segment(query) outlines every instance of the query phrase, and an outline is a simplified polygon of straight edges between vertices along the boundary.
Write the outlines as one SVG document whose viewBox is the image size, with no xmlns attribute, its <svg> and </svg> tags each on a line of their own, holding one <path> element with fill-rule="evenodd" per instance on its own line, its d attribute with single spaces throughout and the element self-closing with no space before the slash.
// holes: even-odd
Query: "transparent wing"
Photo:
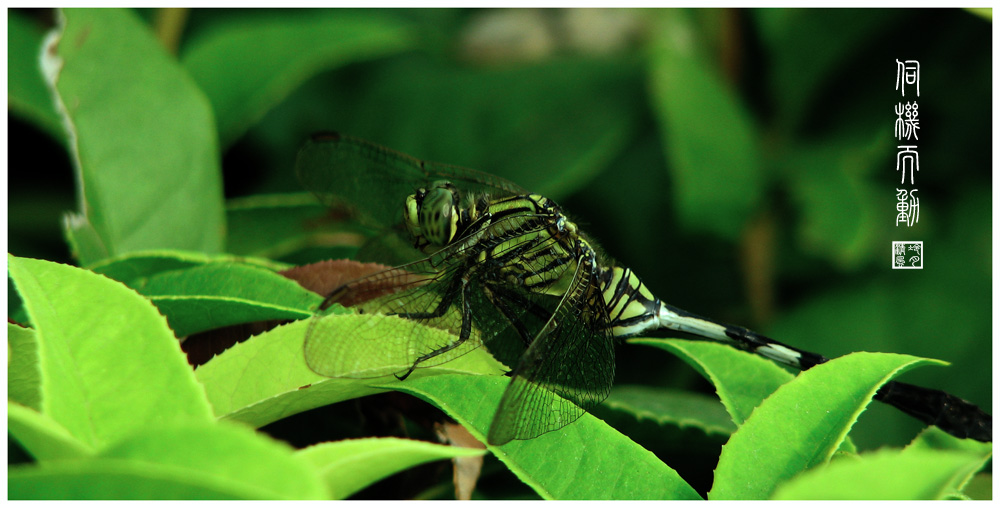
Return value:
<svg viewBox="0 0 1000 508">
<path fill-rule="evenodd" d="M 423 260 L 372 274 L 347 283 L 330 295 L 321 308 L 336 302 L 358 309 L 365 318 L 352 321 L 354 327 L 335 323 L 341 316 L 315 317 L 306 334 L 305 352 L 307 364 L 317 373 L 331 377 L 375 377 L 389 374 L 406 375 L 415 368 L 435 366 L 463 355 L 486 343 L 491 353 L 507 365 L 515 365 L 530 341 L 550 318 L 560 298 L 507 287 L 498 272 L 501 267 L 476 262 L 476 255 L 466 252 L 469 246 L 452 245 Z M 484 236 L 488 237 L 510 229 L 506 220 L 491 225 Z M 494 251 L 499 257 L 520 244 L 516 241 L 498 242 L 507 247 Z M 373 314 L 402 317 L 405 323 L 385 322 Z M 529 255 L 544 248 L 554 240 L 548 239 L 525 251 Z M 444 330 L 446 334 L 436 334 L 421 330 L 424 326 Z M 520 231 L 529 237 L 545 228 L 539 227 Z"/>
<path fill-rule="evenodd" d="M 343 323 L 343 316 L 316 316 L 307 331 L 305 345 L 305 361 L 314 372 L 329 377 L 365 378 L 393 374 L 404 376 L 416 366 L 428 367 L 448 361 L 477 348 L 482 342 L 475 330 L 469 329 L 464 339 L 458 336 L 467 313 L 462 312 L 463 289 L 459 264 L 437 267 L 428 259 L 416 263 L 383 271 L 346 284 L 341 290 L 344 303 L 362 302 L 353 306 L 362 312 Z"/>
<path fill-rule="evenodd" d="M 500 446 L 514 439 L 530 439 L 570 424 L 605 399 L 610 391 L 614 376 L 613 338 L 605 326 L 607 319 L 605 307 L 594 300 L 601 297 L 586 263 L 581 259 L 573 282 L 551 319 L 539 333 L 521 359 L 503 396 L 489 431 L 488 442 Z"/>
<path fill-rule="evenodd" d="M 417 322 L 393 316 L 362 314 L 347 314 L 318 317 L 311 320 L 304 349 L 307 365 L 318 374 L 334 378 L 373 378 L 392 375 L 402 378 L 411 373 L 417 360 L 424 352 L 441 350 L 443 354 L 421 366 L 436 365 L 456 358 L 475 349 L 480 344 L 474 340 L 458 343 L 455 336 L 443 330 L 421 325 Z"/>
<path fill-rule="evenodd" d="M 403 205 L 406 197 L 438 180 L 449 180 L 461 190 L 467 199 L 484 193 L 506 195 L 526 193 L 522 188 L 504 179 L 471 169 L 423 161 L 360 139 L 337 134 L 316 134 L 299 151 L 296 162 L 296 172 L 303 186 L 314 194 L 326 205 L 346 210 L 367 226 L 384 229 L 391 228 L 402 222 Z"/>
</svg>

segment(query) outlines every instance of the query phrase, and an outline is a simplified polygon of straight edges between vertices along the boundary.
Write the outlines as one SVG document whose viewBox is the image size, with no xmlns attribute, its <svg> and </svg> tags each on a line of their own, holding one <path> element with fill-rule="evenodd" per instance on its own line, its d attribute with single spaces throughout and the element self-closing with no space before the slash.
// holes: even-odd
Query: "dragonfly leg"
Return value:
<svg viewBox="0 0 1000 508">
<path fill-rule="evenodd" d="M 401 381 L 406 379 L 417 367 L 421 363 L 448 352 L 457 348 L 466 342 L 471 337 L 471 327 L 472 321 L 471 312 L 471 308 L 469 304 L 469 296 L 470 286 L 463 284 L 462 295 L 462 322 L 458 340 L 418 357 L 405 373 L 401 375 L 396 374 L 395 377 Z M 450 298 L 447 306 L 443 300 L 434 313 L 429 314 L 438 313 L 441 308 L 447 308 L 450 304 Z M 412 314 L 405 317 L 412 319 Z M 439 314 L 443 314 L 442 310 Z"/>
</svg>

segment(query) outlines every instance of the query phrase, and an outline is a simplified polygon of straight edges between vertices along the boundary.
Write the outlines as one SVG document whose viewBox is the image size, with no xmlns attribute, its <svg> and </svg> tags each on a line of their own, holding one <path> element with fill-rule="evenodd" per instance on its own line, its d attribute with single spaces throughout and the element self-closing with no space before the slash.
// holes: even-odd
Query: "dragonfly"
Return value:
<svg viewBox="0 0 1000 508">
<path fill-rule="evenodd" d="M 328 294 L 318 308 L 318 317 L 337 303 L 350 306 L 363 314 L 384 314 L 449 332 L 444 339 L 427 340 L 420 335 L 402 333 L 386 344 L 368 340 L 359 346 L 385 360 L 383 367 L 359 368 L 346 346 L 359 347 L 351 333 L 331 341 L 321 326 L 310 326 L 303 345 L 306 362 L 313 371 L 326 377 L 376 377 L 392 373 L 402 381 L 417 368 L 440 365 L 481 347 L 513 370 L 486 436 L 491 446 L 532 438 L 565 427 L 602 402 L 611 391 L 615 370 L 614 345 L 624 339 L 660 331 L 679 331 L 730 345 L 802 371 L 828 361 L 827 357 L 790 346 L 743 327 L 726 324 L 676 308 L 658 299 L 633 271 L 612 261 L 551 199 L 527 191 L 505 179 L 472 169 L 423 161 L 358 138 L 332 133 L 314 134 L 299 151 L 295 169 L 302 184 L 328 206 L 349 212 L 355 220 L 382 233 L 361 249 L 376 253 L 394 252 L 396 266 L 344 283 Z M 971 403 L 942 391 L 890 380 L 874 397 L 957 437 L 992 441 L 992 417 Z"/>
</svg>

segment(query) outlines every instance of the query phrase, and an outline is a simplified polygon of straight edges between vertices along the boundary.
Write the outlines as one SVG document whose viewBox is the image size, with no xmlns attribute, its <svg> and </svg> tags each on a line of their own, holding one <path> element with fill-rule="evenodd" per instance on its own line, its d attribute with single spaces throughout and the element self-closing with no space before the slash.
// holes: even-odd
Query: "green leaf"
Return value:
<svg viewBox="0 0 1000 508">
<path fill-rule="evenodd" d="M 232 347 L 197 369 L 195 374 L 204 387 L 213 409 L 218 417 L 242 422 L 257 427 L 306 410 L 342 401 L 386 391 L 378 385 L 391 381 L 400 382 L 390 374 L 377 378 L 329 378 L 318 375 L 305 364 L 303 352 L 304 337 L 313 320 L 303 320 L 276 328 Z M 482 347 L 470 353 L 436 367 L 416 369 L 406 382 L 428 375 L 459 372 L 483 374 L 499 374 L 502 368 Z M 366 342 L 380 341 L 384 330 L 378 320 L 398 321 L 398 319 L 378 315 L 372 323 L 371 316 L 348 315 L 338 316 L 338 322 L 330 331 L 334 334 L 337 327 L 346 332 L 357 332 L 360 324 L 365 324 L 364 335 L 353 342 L 357 347 L 364 348 Z"/>
<path fill-rule="evenodd" d="M 10 496 L 14 498 L 77 499 L 316 499 L 327 497 L 317 474 L 286 445 L 241 426 L 221 423 L 200 423 L 163 427 L 155 424 L 137 431 L 112 444 L 96 458 L 88 460 L 40 462 L 37 466 L 10 469 Z"/>
<path fill-rule="evenodd" d="M 921 449 L 932 450 L 961 451 L 975 453 L 979 454 L 984 457 L 988 457 L 991 453 L 992 449 L 992 443 L 986 443 L 970 439 L 957 438 L 934 426 L 930 426 L 925 428 L 913 441 L 906 446 L 906 449 Z"/>
<path fill-rule="evenodd" d="M 780 483 L 807 469 L 827 462 L 842 443 L 858 416 L 865 409 L 880 386 L 893 377 L 917 365 L 937 363 L 910 356 L 880 353 L 853 353 L 811 368 L 780 388 L 757 408 L 723 448 L 715 474 L 715 482 L 708 496 L 712 499 L 766 499 Z"/>
<path fill-rule="evenodd" d="M 209 98 L 218 121 L 219 135 L 223 145 L 228 145 L 301 83 L 318 71 L 387 55 L 410 48 L 415 40 L 406 24 L 377 10 L 356 12 L 336 10 L 332 11 L 306 11 L 292 15 L 273 14 L 263 18 L 216 26 L 200 38 L 186 45 L 182 57 L 182 62 Z"/>
<path fill-rule="evenodd" d="M 61 142 L 65 142 L 65 133 L 59 116 L 53 104 L 51 94 L 44 81 L 39 63 L 41 57 L 44 34 L 42 27 L 34 21 L 16 10 L 8 10 L 8 107 L 10 112 L 29 121 Z"/>
<path fill-rule="evenodd" d="M 69 9 L 62 11 L 58 35 L 46 51 L 45 67 L 53 71 L 46 75 L 58 98 L 57 107 L 70 127 L 70 149 L 81 186 L 83 216 L 71 217 L 68 226 L 82 264 L 125 252 L 153 248 L 173 248 L 215 252 L 222 251 L 225 228 L 217 142 L 209 105 L 190 77 L 168 55 L 133 12 L 117 9 Z"/>
<path fill-rule="evenodd" d="M 710 486 L 711 477 L 708 473 L 714 468 L 721 447 L 736 428 L 724 407 L 716 397 L 677 390 L 644 386 L 615 386 L 605 402 L 593 409 L 591 413 L 664 461 L 668 466 L 672 467 L 698 491 L 707 491 Z M 616 393 L 623 390 L 628 395 L 624 402 Z"/>
<path fill-rule="evenodd" d="M 661 425 L 671 425 L 683 428 L 691 427 L 698 428 L 707 433 L 728 435 L 735 431 L 736 427 L 723 405 L 716 399 L 695 393 L 636 385 L 616 385 L 602 405 L 610 409 L 630 414 L 637 420 L 652 420 Z"/>
<path fill-rule="evenodd" d="M 144 294 L 154 297 L 168 295 L 201 295 L 224 296 L 284 305 L 299 309 L 308 309 L 319 304 L 322 297 L 305 289 L 294 281 L 269 270 L 252 265 L 224 262 L 213 262 L 181 269 L 162 272 L 151 276 L 141 290 Z"/>
<path fill-rule="evenodd" d="M 141 290 L 148 284 L 150 278 L 160 273 L 194 267 L 212 263 L 236 263 L 254 266 L 274 271 L 286 269 L 289 265 L 264 259 L 227 255 L 208 255 L 200 252 L 178 251 L 166 251 L 145 251 L 133 252 L 102 260 L 87 267 L 95 272 L 121 282 L 134 289 Z"/>
<path fill-rule="evenodd" d="M 170 296 L 152 297 L 151 300 L 168 320 L 171 328 L 177 337 L 184 337 L 192 334 L 238 324 L 269 320 L 285 320 L 306 318 L 311 315 L 310 311 L 285 306 L 263 303 L 255 301 L 228 297 L 195 295 L 193 296 Z"/>
<path fill-rule="evenodd" d="M 943 499 L 956 492 L 960 484 L 982 467 L 984 458 L 973 453 L 949 451 L 883 449 L 849 459 L 842 459 L 806 472 L 778 487 L 772 499 L 873 500 L 910 500 Z"/>
<path fill-rule="evenodd" d="M 125 283 L 151 299 L 168 319 L 171 327 L 177 336 L 184 336 L 201 331 L 235 324 L 273 319 L 300 319 L 312 315 L 311 311 L 321 300 L 319 296 L 303 288 L 293 281 L 274 272 L 288 266 L 267 260 L 227 255 L 209 255 L 179 251 L 146 251 L 130 253 L 107 259 L 92 266 L 95 271 Z"/>
<path fill-rule="evenodd" d="M 72 212 L 68 212 L 63 215 L 62 223 L 64 236 L 72 254 L 83 265 L 91 264 L 108 257 L 108 251 L 101 235 L 85 215 Z"/>
<path fill-rule="evenodd" d="M 545 499 L 700 499 L 697 493 L 671 469 L 653 455 L 590 414 L 584 414 L 579 420 L 559 430 L 528 440 L 511 442 L 499 447 L 489 446 L 490 450 L 521 479 Z M 421 378 L 383 386 L 415 395 L 439 407 L 464 426 L 480 441 L 484 440 L 503 392 L 509 383 L 507 377 L 447 375 Z"/>
<path fill-rule="evenodd" d="M 758 144 L 752 119 L 739 98 L 711 65 L 698 39 L 693 21 L 685 10 L 664 10 L 657 13 L 651 34 L 649 65 L 652 106 L 661 127 L 663 143 L 674 183 L 674 200 L 679 219 L 685 225 L 696 230 L 704 230 L 731 240 L 737 239 L 744 225 L 761 199 L 764 185 Z"/>
<path fill-rule="evenodd" d="M 171 467 L 188 471 L 188 476 L 216 484 L 219 491 L 231 490 L 233 496 L 248 499 L 317 499 L 326 497 L 318 476 L 313 469 L 295 455 L 291 446 L 240 425 L 218 422 L 210 424 L 179 425 L 171 427 L 155 426 L 130 435 L 101 453 L 104 458 L 128 460 Z"/>
<path fill-rule="evenodd" d="M 957 477 L 950 497 L 978 499 L 992 499 L 991 492 L 983 492 L 981 486 L 975 485 L 977 477 L 974 473 L 981 470 L 992 459 L 992 443 L 981 442 L 970 439 L 960 439 L 945 432 L 937 427 L 932 426 L 926 428 L 910 443 L 904 449 L 902 453 L 906 454 L 912 451 L 940 451 L 968 453 L 980 457 L 979 467 L 972 468 L 967 475 Z"/>
<path fill-rule="evenodd" d="M 630 339 L 629 343 L 657 347 L 676 354 L 715 386 L 720 399 L 736 425 L 742 424 L 762 401 L 768 397 L 782 385 L 791 380 L 794 376 L 774 363 L 761 357 L 737 350 L 729 345 L 705 341 L 677 339 Z"/>
<path fill-rule="evenodd" d="M 67 429 L 45 415 L 32 408 L 8 401 L 8 407 L 7 426 L 9 435 L 18 441 L 23 448 L 37 460 L 66 459 L 84 457 L 92 455 L 94 451 L 71 435 Z"/>
<path fill-rule="evenodd" d="M 324 443 L 305 448 L 296 453 L 299 457 L 312 465 L 324 480 L 332 499 L 344 499 L 371 484 L 402 470 L 428 462 L 459 457 L 482 455 L 485 450 L 439 445 L 421 441 L 393 438 L 370 438 Z"/>
<path fill-rule="evenodd" d="M 965 10 L 984 19 L 991 21 L 992 19 L 992 8 L 965 8 Z"/>
<path fill-rule="evenodd" d="M 165 320 L 147 300 L 116 282 L 88 271 L 60 264 L 8 255 L 8 269 L 36 329 L 41 379 L 41 412 L 66 428 L 73 436 L 89 446 L 102 447 L 131 431 L 142 428 L 149 424 L 206 420 L 212 416 L 210 408 Z"/>
<path fill-rule="evenodd" d="M 153 500 L 176 499 L 231 499 L 235 497 L 231 489 L 220 490 L 219 485 L 188 476 L 188 471 L 168 466 L 110 459 L 99 459 L 84 461 L 57 461 L 34 466 L 10 467 L 8 473 L 8 498 L 13 499 L 50 499 L 71 500 L 94 499 L 146 499 Z"/>
<path fill-rule="evenodd" d="M 151 299 L 168 319 L 171 327 L 178 337 L 206 330 L 242 323 L 267 320 L 302 319 L 312 315 L 312 310 L 323 300 L 320 296 L 304 288 L 292 280 L 271 271 L 248 265 L 232 263 L 210 263 L 180 270 L 165 272 L 152 276 L 140 291 Z"/>
<path fill-rule="evenodd" d="M 8 350 L 7 386 L 8 392 L 8 400 L 36 410 L 40 409 L 40 378 L 38 356 L 38 345 L 33 329 L 24 327 L 8 322 L 7 326 Z"/>
<path fill-rule="evenodd" d="M 303 193 L 278 195 L 257 195 L 227 202 L 227 222 L 229 226 L 229 234 L 227 240 L 227 250 L 235 254 L 280 258 L 317 243 L 313 236 L 316 232 L 315 226 L 317 219 L 327 213 L 326 207 L 317 202 L 315 196 Z M 358 245 L 363 242 L 363 238 L 347 233 L 330 233 L 324 239 L 325 243 Z"/>
</svg>

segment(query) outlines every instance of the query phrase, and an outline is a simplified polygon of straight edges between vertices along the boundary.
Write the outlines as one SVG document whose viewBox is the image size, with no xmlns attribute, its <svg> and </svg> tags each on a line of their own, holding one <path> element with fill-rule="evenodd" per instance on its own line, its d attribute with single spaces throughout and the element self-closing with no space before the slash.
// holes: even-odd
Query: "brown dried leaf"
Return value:
<svg viewBox="0 0 1000 508">
<path fill-rule="evenodd" d="M 351 260 L 343 259 L 339 260 L 327 260 L 295 267 L 278 273 L 297 282 L 303 287 L 324 296 L 348 282 L 389 268 L 388 266 L 375 263 L 363 263 Z"/>
<path fill-rule="evenodd" d="M 453 465 L 453 479 L 457 500 L 470 500 L 481 472 L 484 455 L 466 457 L 456 457 L 452 459 Z M 443 423 L 436 427 L 439 438 L 444 442 L 457 447 L 480 449 L 486 449 L 486 445 L 471 435 L 465 427 L 455 423 Z"/>
</svg>

